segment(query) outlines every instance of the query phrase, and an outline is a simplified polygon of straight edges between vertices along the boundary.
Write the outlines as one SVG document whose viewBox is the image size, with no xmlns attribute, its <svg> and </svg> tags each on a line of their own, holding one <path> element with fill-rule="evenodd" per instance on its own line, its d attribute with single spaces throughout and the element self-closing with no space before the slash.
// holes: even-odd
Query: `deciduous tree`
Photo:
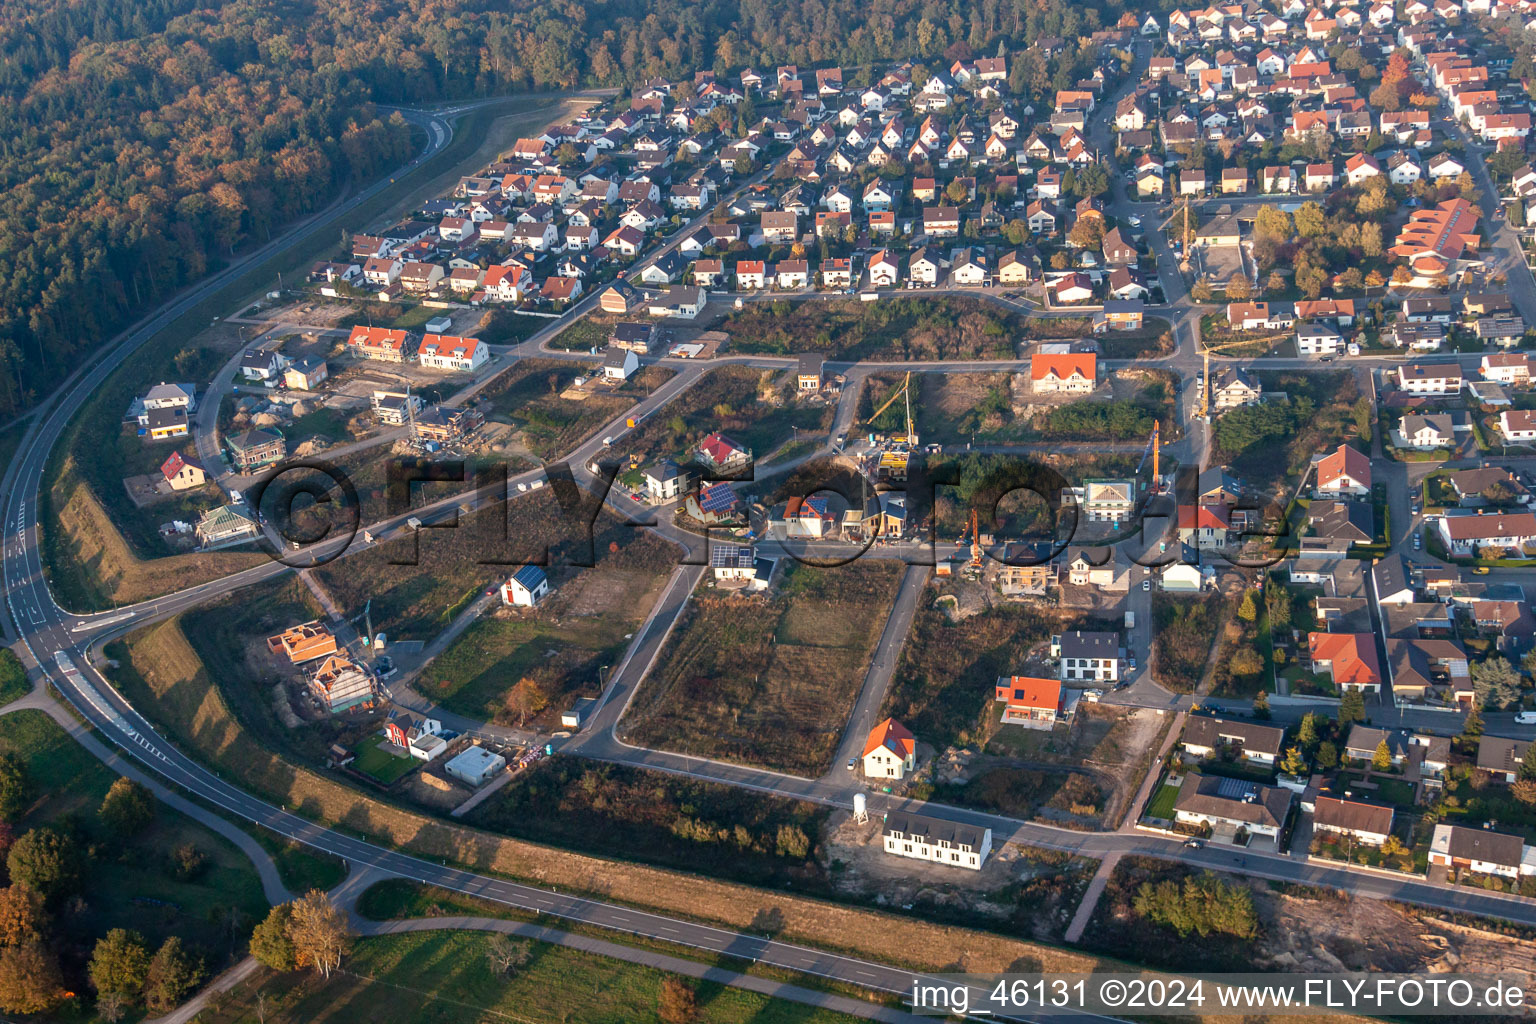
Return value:
<svg viewBox="0 0 1536 1024">
<path fill-rule="evenodd" d="M 166 1012 L 178 1006 L 202 981 L 204 974 L 202 960 L 191 955 L 184 949 L 181 938 L 173 935 L 167 938 L 149 963 L 145 985 L 145 997 L 149 1010 L 157 1012 Z"/>
<path fill-rule="evenodd" d="M 250 940 L 250 953 L 264 965 L 276 971 L 290 971 L 296 969 L 297 963 L 294 944 L 289 934 L 289 925 L 292 914 L 291 904 L 283 903 L 271 908 L 266 918 L 255 927 Z"/>
<path fill-rule="evenodd" d="M 524 725 L 528 717 L 536 715 L 547 706 L 547 698 L 538 683 L 530 677 L 523 677 L 513 686 L 506 699 L 506 708 L 509 714 L 517 716 L 519 725 Z"/>
<path fill-rule="evenodd" d="M 104 798 L 98 812 L 103 823 L 116 834 L 125 837 L 135 835 L 150 823 L 154 815 L 154 798 L 145 786 L 126 778 L 118 778 L 113 784 Z"/>
<path fill-rule="evenodd" d="M 26 885 L 49 901 L 71 893 L 78 885 L 82 867 L 82 858 L 77 841 L 71 836 L 53 827 L 43 826 L 28 831 L 13 844 L 7 856 L 7 864 L 12 883 Z"/>
<path fill-rule="evenodd" d="M 64 995 L 62 974 L 57 955 L 40 942 L 32 941 L 0 949 L 0 1010 L 11 1013 L 28 1014 L 43 1013 L 57 1004 Z"/>
<path fill-rule="evenodd" d="M 123 998 L 131 1005 L 137 1003 L 143 992 L 149 969 L 150 958 L 141 935 L 137 932 L 115 927 L 97 942 L 87 969 L 92 986 L 102 996 L 113 994 Z"/>
<path fill-rule="evenodd" d="M 308 894 L 292 903 L 288 929 L 298 967 L 312 967 L 327 979 L 337 968 L 351 947 L 352 932 L 345 916 L 321 890 L 311 890 Z"/>
</svg>

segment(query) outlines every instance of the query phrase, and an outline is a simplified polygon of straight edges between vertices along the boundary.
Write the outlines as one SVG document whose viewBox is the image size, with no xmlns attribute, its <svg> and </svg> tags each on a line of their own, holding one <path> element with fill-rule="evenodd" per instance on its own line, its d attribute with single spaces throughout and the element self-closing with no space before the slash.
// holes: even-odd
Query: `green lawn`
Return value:
<svg viewBox="0 0 1536 1024">
<path fill-rule="evenodd" d="M 407 309 L 391 323 L 390 327 L 395 329 L 418 330 L 429 320 L 437 316 L 446 314 L 445 310 L 429 307 L 423 304 L 417 304 Z"/>
<path fill-rule="evenodd" d="M 303 893 L 313 889 L 329 890 L 341 882 L 348 874 L 348 865 L 344 859 L 320 852 L 296 841 L 288 840 L 257 826 L 252 826 L 247 829 L 274 859 L 284 886 L 294 893 Z"/>
<path fill-rule="evenodd" d="M 1155 793 L 1146 810 L 1146 816 L 1169 821 L 1174 820 L 1175 814 L 1174 805 L 1181 787 L 1164 782 Z"/>
<path fill-rule="evenodd" d="M 284 435 L 291 446 L 295 446 L 317 435 L 322 435 L 334 443 L 345 443 L 354 439 L 347 427 L 350 416 L 339 410 L 328 408 L 321 408 L 297 418 L 283 428 Z"/>
<path fill-rule="evenodd" d="M 550 944 L 532 943 L 530 961 L 510 978 L 494 973 L 485 956 L 493 936 L 474 932 L 437 932 L 361 939 L 342 969 L 327 982 L 312 974 L 277 974 L 264 970 L 236 988 L 217 1010 L 205 1010 L 198 1020 L 211 1024 L 230 1024 L 254 1020 L 258 992 L 267 995 L 267 1020 L 330 1024 L 387 1019 L 393 1024 L 437 1024 L 448 1021 L 560 1022 L 567 1024 L 656 1021 L 659 993 L 668 973 Z M 697 983 L 698 1024 L 853 1024 L 854 1018 L 711 983 Z"/>
<path fill-rule="evenodd" d="M 409 772 L 417 763 L 415 758 L 394 755 L 387 749 L 388 743 L 384 736 L 366 738 L 354 750 L 356 757 L 352 767 L 386 785 L 391 784 Z"/>
<path fill-rule="evenodd" d="M 533 674 L 544 682 L 547 696 L 557 700 L 562 693 L 597 687 L 600 666 L 616 664 L 637 622 L 616 607 L 611 614 L 552 617 L 539 614 L 517 619 L 483 618 L 473 624 L 422 672 L 421 690 L 450 710 L 479 718 L 489 718 L 501 709 L 507 691 L 523 676 Z M 650 588 L 649 581 L 636 579 L 636 599 Z"/>
<path fill-rule="evenodd" d="M 0 648 L 0 705 L 7 704 L 26 695 L 30 690 L 24 667 L 14 653 L 6 648 Z"/>
<path fill-rule="evenodd" d="M 1373 774 L 1370 780 L 1377 788 L 1373 790 L 1368 788 L 1359 788 L 1359 795 L 1388 802 L 1400 807 L 1412 807 L 1416 805 L 1414 797 L 1415 787 L 1403 779 Z M 1341 778 L 1346 782 L 1357 782 L 1364 776 L 1362 772 L 1342 773 Z"/>
<path fill-rule="evenodd" d="M 215 970 L 239 950 L 250 926 L 268 910 L 258 875 L 247 857 L 237 847 L 180 814 L 160 806 L 152 823 L 132 838 L 110 833 L 95 815 L 100 802 L 117 777 L 41 711 L 26 710 L 0 716 L 0 749 L 18 755 L 26 766 L 35 798 L 16 825 L 17 834 L 47 823 L 74 827 L 91 853 L 80 892 L 80 909 L 61 917 L 60 927 L 68 940 L 88 945 L 114 927 L 140 930 L 153 948 L 170 935 L 179 935 L 191 948 L 204 950 Z M 203 856 L 200 869 L 178 877 L 172 866 L 174 852 L 190 844 Z"/>
</svg>

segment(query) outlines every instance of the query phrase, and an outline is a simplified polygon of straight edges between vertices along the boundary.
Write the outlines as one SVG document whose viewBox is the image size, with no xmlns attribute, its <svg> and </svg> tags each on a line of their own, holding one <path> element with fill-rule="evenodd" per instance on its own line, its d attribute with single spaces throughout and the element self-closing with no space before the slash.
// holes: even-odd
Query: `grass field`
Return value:
<svg viewBox="0 0 1536 1024">
<path fill-rule="evenodd" d="M 405 775 L 417 765 L 416 759 L 406 756 L 395 755 L 386 749 L 387 741 L 383 736 L 366 738 L 353 749 L 356 757 L 351 767 L 385 785 L 389 785 Z"/>
<path fill-rule="evenodd" d="M 696 594 L 621 725 L 630 742 L 767 766 L 785 771 L 816 774 L 828 767 L 877 640 L 892 605 L 903 569 L 900 563 L 866 558 L 846 566 L 823 570 L 797 564 L 788 570 L 781 592 L 766 602 Z"/>
<path fill-rule="evenodd" d="M 551 594 L 537 609 L 503 613 L 478 619 L 422 672 L 417 688 L 448 709 L 485 720 L 502 713 L 506 692 L 525 675 L 537 680 L 550 703 L 545 716 L 552 724 L 575 696 L 595 696 L 599 691 L 601 669 L 616 665 L 632 634 L 649 612 L 671 565 L 664 545 L 649 534 L 630 530 L 634 544 L 604 556 L 594 568 L 559 571 Z"/>
<path fill-rule="evenodd" d="M 284 886 L 291 892 L 303 893 L 313 889 L 329 890 L 341 882 L 348 874 L 348 864 L 343 859 L 319 852 L 296 841 L 286 839 L 259 827 L 252 826 L 247 829 L 274 859 Z"/>
<path fill-rule="evenodd" d="M 75 829 L 92 854 L 86 867 L 79 911 L 59 916 L 59 927 L 67 947 L 88 949 L 95 939 L 116 926 L 142 931 L 154 949 L 167 935 L 178 935 L 216 967 L 240 950 L 249 928 L 267 909 L 260 881 L 248 858 L 226 840 L 174 811 L 160 806 L 151 825 L 132 838 L 113 833 L 96 817 L 97 808 L 117 775 L 90 754 L 41 711 L 25 710 L 0 717 L 0 749 L 18 756 L 26 766 L 35 797 L 15 827 L 18 835 L 37 825 L 51 824 Z M 179 877 L 173 869 L 173 856 L 179 847 L 191 844 L 204 857 L 200 870 Z"/>
<path fill-rule="evenodd" d="M 510 977 L 495 974 L 485 957 L 492 938 L 487 932 L 436 932 L 361 939 L 343 969 L 327 983 L 313 975 L 276 975 L 264 970 L 235 989 L 220 1010 L 198 1016 L 205 1024 L 233 1024 L 255 1019 L 256 994 L 266 993 L 269 1024 L 351 1024 L 356 1021 L 389 1019 L 394 1024 L 436 1024 L 448 1021 L 560 1022 L 564 1024 L 642 1024 L 660 1021 L 657 1006 L 665 972 L 551 944 L 532 942 L 530 962 Z M 697 986 L 698 1024 L 849 1024 L 859 1019 L 702 981 Z"/>
<path fill-rule="evenodd" d="M 14 653 L 7 648 L 0 648 L 0 705 L 7 704 L 26 695 L 30 690 L 24 667 Z"/>
</svg>

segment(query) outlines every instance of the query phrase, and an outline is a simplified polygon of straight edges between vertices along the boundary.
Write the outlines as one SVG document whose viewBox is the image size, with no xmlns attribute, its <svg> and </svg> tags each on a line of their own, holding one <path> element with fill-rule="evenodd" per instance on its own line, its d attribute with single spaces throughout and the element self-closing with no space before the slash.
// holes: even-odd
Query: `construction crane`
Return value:
<svg viewBox="0 0 1536 1024">
<path fill-rule="evenodd" d="M 910 399 L 910 384 L 912 373 L 908 370 L 902 383 L 884 403 L 872 413 L 866 422 L 871 424 L 876 420 L 899 398 L 905 398 L 905 422 L 906 432 L 904 437 L 892 439 L 900 443 L 915 446 L 918 442 L 915 432 Z"/>
<path fill-rule="evenodd" d="M 1152 460 L 1152 493 L 1158 493 L 1160 486 L 1160 420 L 1154 420 L 1154 428 L 1149 439 L 1147 447 L 1135 471 L 1135 475 L 1139 475 L 1149 456 Z"/>
<path fill-rule="evenodd" d="M 1220 352 L 1230 348 L 1253 345 L 1254 341 L 1250 339 L 1240 339 L 1214 344 L 1208 343 L 1202 337 L 1201 341 L 1203 361 L 1203 382 L 1201 386 L 1201 409 L 1200 418 L 1209 422 L 1209 399 L 1212 382 L 1210 372 L 1210 356 L 1213 351 Z"/>
<path fill-rule="evenodd" d="M 980 539 L 978 510 L 973 507 L 971 513 L 970 527 L 972 537 L 970 566 L 979 569 L 982 565 L 982 549 Z"/>
<path fill-rule="evenodd" d="M 912 373 L 908 371 L 899 387 L 880 407 L 873 412 L 866 422 L 873 423 L 899 398 L 905 398 L 905 434 L 890 438 L 889 443 L 881 452 L 878 465 L 889 477 L 899 480 L 906 479 L 910 451 L 918 444 L 911 409 L 911 381 Z"/>
<path fill-rule="evenodd" d="M 1191 248 L 1193 240 L 1193 230 L 1191 219 L 1190 197 L 1186 196 L 1184 202 L 1181 237 L 1182 240 L 1180 270 L 1186 274 L 1190 272 L 1191 260 Z"/>
</svg>

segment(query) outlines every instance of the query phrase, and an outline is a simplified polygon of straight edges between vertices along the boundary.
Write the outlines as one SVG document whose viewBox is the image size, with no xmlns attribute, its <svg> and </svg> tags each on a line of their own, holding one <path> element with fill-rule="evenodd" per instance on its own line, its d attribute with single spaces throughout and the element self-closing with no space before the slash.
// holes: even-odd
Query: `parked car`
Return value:
<svg viewBox="0 0 1536 1024">
<path fill-rule="evenodd" d="M 847 769 L 851 771 L 855 770 L 856 764 L 856 758 L 850 758 L 847 763 Z"/>
<path fill-rule="evenodd" d="M 1143 585 L 1142 587 L 1143 591 L 1150 591 L 1151 587 L 1151 579 L 1143 580 Z"/>
<path fill-rule="evenodd" d="M 1183 845 L 1184 847 L 1194 849 L 1201 849 L 1205 846 L 1203 840 L 1192 838 L 1185 841 Z"/>
<path fill-rule="evenodd" d="M 1130 670 L 1135 670 L 1137 667 L 1137 662 L 1134 654 L 1127 655 L 1127 665 Z"/>
</svg>

